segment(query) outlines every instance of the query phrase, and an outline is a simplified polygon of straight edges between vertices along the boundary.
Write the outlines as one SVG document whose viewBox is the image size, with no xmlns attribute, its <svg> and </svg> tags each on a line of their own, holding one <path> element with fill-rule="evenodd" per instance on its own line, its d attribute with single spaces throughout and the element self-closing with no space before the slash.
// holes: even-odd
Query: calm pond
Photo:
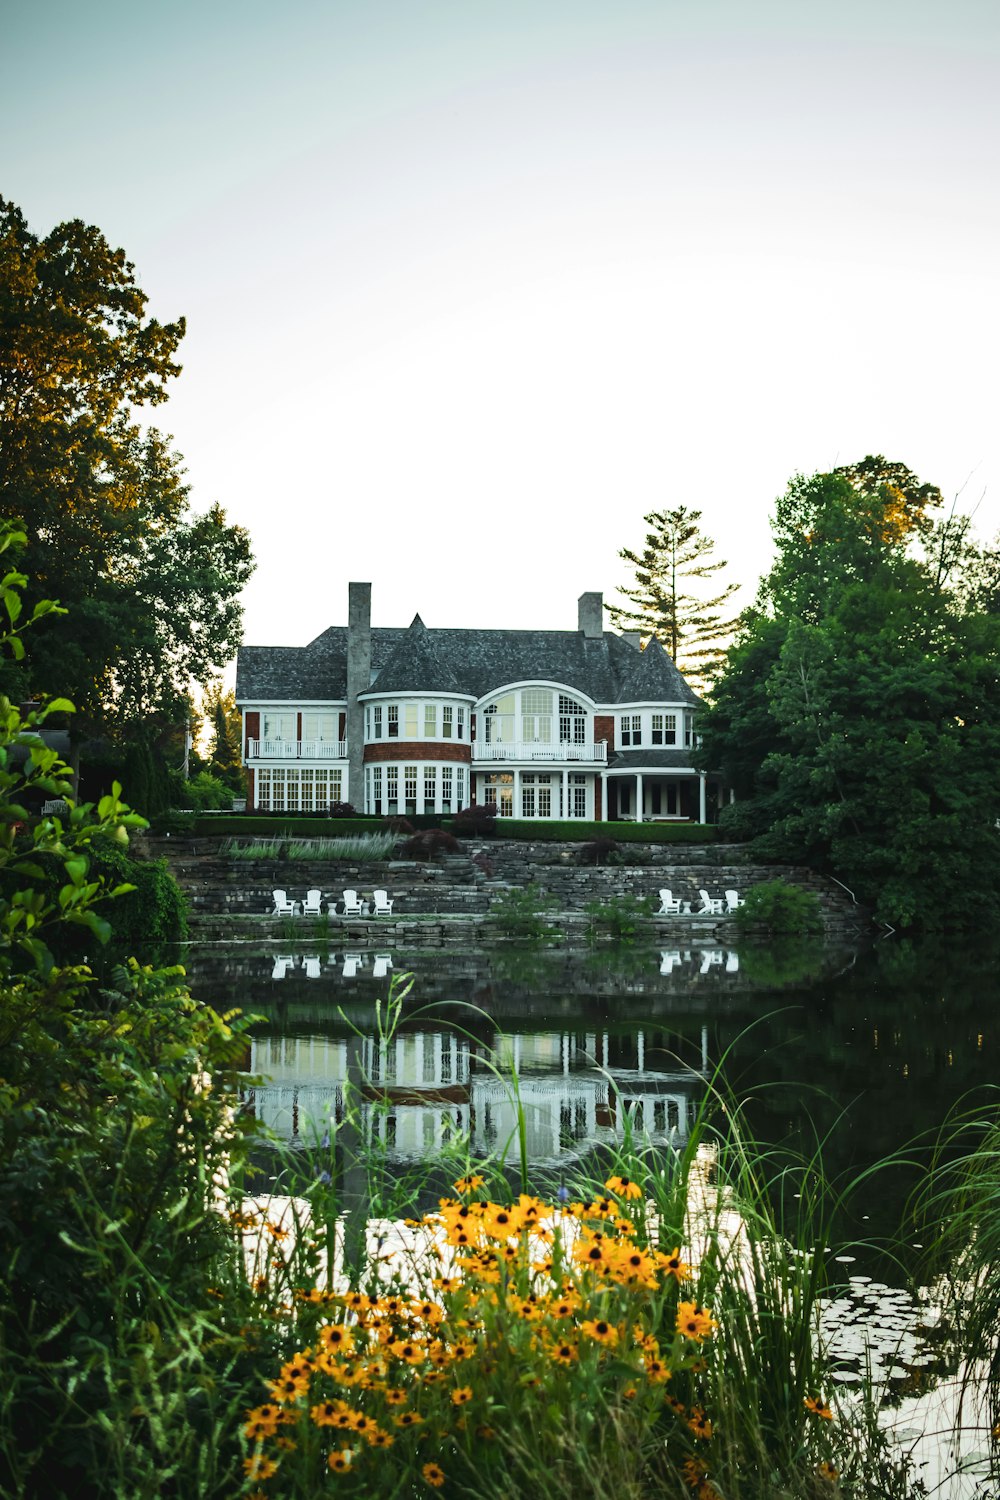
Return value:
<svg viewBox="0 0 1000 1500">
<path fill-rule="evenodd" d="M 703 944 L 656 951 L 628 945 L 588 949 L 500 946 L 467 954 L 258 950 L 212 946 L 184 955 L 193 992 L 221 1009 L 236 1006 L 265 1018 L 255 1027 L 246 1071 L 267 1080 L 247 1090 L 247 1106 L 290 1144 L 315 1142 L 328 1118 L 340 1118 L 345 1083 L 390 1097 L 391 1109 L 368 1108 L 362 1128 L 378 1134 L 388 1157 L 403 1165 L 428 1159 L 456 1128 L 470 1136 L 473 1159 L 491 1152 L 517 1156 L 509 1072 L 516 1067 L 531 1162 L 572 1178 L 573 1166 L 594 1147 L 620 1139 L 626 1114 L 640 1136 L 683 1138 L 716 1069 L 724 1088 L 744 1106 L 758 1142 L 810 1152 L 820 1140 L 826 1177 L 845 1181 L 917 1142 L 928 1143 L 955 1109 L 986 1104 L 990 1086 L 999 1083 L 998 944 L 908 944 L 892 938 L 863 951 L 825 949 L 819 945 L 717 947 Z M 841 1228 L 867 1240 L 895 1237 L 916 1173 L 897 1167 L 879 1172 L 855 1203 L 855 1221 Z M 379 1038 L 374 1004 L 403 972 L 414 976 L 399 1030 L 388 1044 Z"/>
</svg>

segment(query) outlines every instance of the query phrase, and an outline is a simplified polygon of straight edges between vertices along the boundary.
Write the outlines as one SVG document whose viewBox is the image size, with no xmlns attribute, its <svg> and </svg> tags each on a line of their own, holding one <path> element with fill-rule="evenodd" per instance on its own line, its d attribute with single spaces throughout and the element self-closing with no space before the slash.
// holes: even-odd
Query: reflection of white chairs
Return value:
<svg viewBox="0 0 1000 1500">
<path fill-rule="evenodd" d="M 698 915 L 723 915 L 725 904 L 722 898 L 712 898 L 705 889 L 700 889 L 699 894 L 702 903 Z"/>
<path fill-rule="evenodd" d="M 364 966 L 364 955 L 360 953 L 345 953 L 344 958 L 342 972 L 343 977 L 352 978 L 356 976 L 359 968 Z"/>
<path fill-rule="evenodd" d="M 312 889 L 307 892 L 302 908 L 304 915 L 321 915 L 321 906 L 322 892 L 318 889 Z"/>
<path fill-rule="evenodd" d="M 739 957 L 737 952 L 733 950 L 729 950 L 726 957 L 725 970 L 730 973 L 739 971 Z"/>
<path fill-rule="evenodd" d="M 272 893 L 274 902 L 273 915 L 299 915 L 298 901 L 288 898 L 285 889 L 274 889 Z"/>
<path fill-rule="evenodd" d="M 392 959 L 390 954 L 375 954 L 373 964 L 373 978 L 385 978 L 392 965 Z"/>
<path fill-rule="evenodd" d="M 303 959 L 303 968 L 307 978 L 312 979 L 319 978 L 321 973 L 321 959 L 317 956 L 308 956 Z"/>
<path fill-rule="evenodd" d="M 662 888 L 659 892 L 661 905 L 656 915 L 667 915 L 680 914 L 682 910 L 682 901 L 673 898 L 671 888 Z"/>
<path fill-rule="evenodd" d="M 272 979 L 283 979 L 290 969 L 294 969 L 296 962 L 294 955 L 276 955 L 272 971 Z"/>
<path fill-rule="evenodd" d="M 377 889 L 373 891 L 372 910 L 373 915 L 377 916 L 382 915 L 392 915 L 393 900 L 388 895 L 386 889 Z"/>
<path fill-rule="evenodd" d="M 735 889 L 727 889 L 725 892 L 725 898 L 728 912 L 731 913 L 735 911 L 744 904 L 744 900 Z"/>
<path fill-rule="evenodd" d="M 682 961 L 680 951 L 676 950 L 672 951 L 662 950 L 661 953 L 660 974 L 670 974 L 675 967 L 680 965 Z"/>
<path fill-rule="evenodd" d="M 707 973 L 712 966 L 723 964 L 723 954 L 722 950 L 705 950 L 702 955 L 701 974 Z"/>
<path fill-rule="evenodd" d="M 363 902 L 359 897 L 357 891 L 353 889 L 348 889 L 343 891 L 342 896 L 345 916 L 361 916 L 363 913 Z"/>
</svg>

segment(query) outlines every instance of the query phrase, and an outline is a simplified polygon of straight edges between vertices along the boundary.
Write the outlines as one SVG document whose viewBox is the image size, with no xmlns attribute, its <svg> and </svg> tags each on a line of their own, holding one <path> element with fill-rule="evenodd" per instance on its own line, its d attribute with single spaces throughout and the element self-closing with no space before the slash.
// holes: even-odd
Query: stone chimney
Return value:
<svg viewBox="0 0 1000 1500">
<path fill-rule="evenodd" d="M 371 631 L 370 618 L 371 582 L 350 582 L 347 642 L 347 695 L 346 732 L 348 747 L 348 800 L 360 814 L 364 810 L 364 707 L 358 697 L 371 686 Z"/>
<path fill-rule="evenodd" d="M 580 595 L 578 602 L 578 629 L 586 639 L 600 639 L 603 635 L 603 597 L 601 592 L 590 592 Z"/>
<path fill-rule="evenodd" d="M 622 631 L 620 637 L 637 651 L 641 650 L 641 633 L 638 631 Z"/>
</svg>

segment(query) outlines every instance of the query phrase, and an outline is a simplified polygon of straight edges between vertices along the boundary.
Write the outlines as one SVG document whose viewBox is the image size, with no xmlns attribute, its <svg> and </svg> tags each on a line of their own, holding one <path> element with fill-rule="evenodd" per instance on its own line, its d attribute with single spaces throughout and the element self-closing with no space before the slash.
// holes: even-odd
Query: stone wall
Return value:
<svg viewBox="0 0 1000 1500">
<path fill-rule="evenodd" d="M 440 942 L 455 923 L 482 922 L 507 890 L 534 885 L 550 906 L 548 917 L 569 933 L 578 926 L 583 937 L 588 906 L 614 899 L 636 902 L 649 897 L 658 905 L 661 888 L 697 907 L 702 888 L 715 898 L 734 888 L 742 896 L 755 883 L 780 877 L 818 893 L 827 932 L 853 932 L 868 925 L 867 915 L 834 883 L 802 867 L 752 865 L 738 846 L 652 846 L 644 863 L 645 846 L 629 848 L 629 865 L 581 866 L 578 845 L 567 844 L 490 841 L 438 862 L 391 860 L 377 862 L 277 860 L 237 861 L 220 858 L 214 840 L 176 840 L 164 848 L 173 872 L 186 893 L 194 930 L 211 927 L 212 936 L 222 936 L 226 920 L 242 927 L 252 917 L 255 928 L 273 909 L 273 890 L 282 888 L 291 899 L 302 900 L 309 889 L 321 889 L 324 912 L 348 888 L 369 896 L 374 888 L 385 888 L 394 902 L 393 916 L 373 924 L 382 932 L 418 918 L 419 932 L 431 939 L 430 917 L 446 919 Z M 649 920 L 651 934 L 659 939 L 680 928 L 711 932 L 727 924 L 722 919 L 664 917 Z M 350 920 L 346 928 L 368 933 L 369 924 Z"/>
</svg>

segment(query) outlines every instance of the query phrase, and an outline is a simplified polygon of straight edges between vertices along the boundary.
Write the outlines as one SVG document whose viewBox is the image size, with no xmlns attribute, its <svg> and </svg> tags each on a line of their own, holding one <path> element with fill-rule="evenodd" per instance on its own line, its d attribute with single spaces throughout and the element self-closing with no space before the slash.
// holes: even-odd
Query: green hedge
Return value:
<svg viewBox="0 0 1000 1500">
<path fill-rule="evenodd" d="M 719 829 L 714 825 L 682 823 L 588 822 L 577 820 L 530 820 L 504 819 L 497 822 L 497 836 L 534 841 L 561 841 L 584 842 L 599 838 L 609 838 L 622 843 L 707 843 L 717 841 Z"/>
<path fill-rule="evenodd" d="M 497 819 L 495 837 L 534 841 L 586 842 L 598 838 L 611 838 L 623 843 L 709 843 L 717 840 L 719 831 L 715 825 L 672 823 L 599 822 L 575 820 L 537 820 Z M 234 814 L 215 817 L 194 817 L 190 830 L 198 836 L 229 837 L 248 834 L 258 838 L 299 837 L 333 837 L 370 833 L 381 829 L 387 820 L 374 816 L 334 819 L 330 818 L 274 814 L 268 816 Z M 417 829 L 432 827 L 453 828 L 452 819 L 443 816 L 425 815 L 406 819 Z"/>
</svg>

